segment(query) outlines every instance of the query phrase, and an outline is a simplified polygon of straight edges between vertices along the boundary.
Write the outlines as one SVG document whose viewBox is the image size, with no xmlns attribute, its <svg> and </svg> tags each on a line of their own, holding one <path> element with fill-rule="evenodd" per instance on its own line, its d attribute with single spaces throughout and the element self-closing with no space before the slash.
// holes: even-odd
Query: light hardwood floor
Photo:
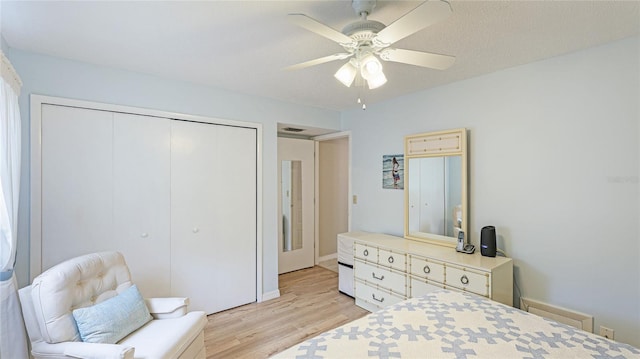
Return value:
<svg viewBox="0 0 640 359">
<path fill-rule="evenodd" d="M 208 358 L 266 358 L 318 334 L 341 325 L 368 314 L 365 310 L 356 306 L 353 299 L 338 292 L 338 284 L 337 273 L 321 267 L 320 266 L 284 274 L 279 276 L 280 297 L 266 302 L 250 304 L 208 316 L 208 324 L 205 329 L 205 344 Z"/>
</svg>

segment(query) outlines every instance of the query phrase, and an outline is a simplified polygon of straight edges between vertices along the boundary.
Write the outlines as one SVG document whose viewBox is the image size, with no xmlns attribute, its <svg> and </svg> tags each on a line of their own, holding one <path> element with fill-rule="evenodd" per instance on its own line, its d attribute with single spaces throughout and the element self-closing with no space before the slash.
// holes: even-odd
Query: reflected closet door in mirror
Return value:
<svg viewBox="0 0 640 359">
<path fill-rule="evenodd" d="M 466 129 L 461 129 L 406 136 L 405 142 L 405 238 L 451 246 L 455 246 L 458 234 L 462 229 L 467 235 L 467 170 Z"/>
</svg>

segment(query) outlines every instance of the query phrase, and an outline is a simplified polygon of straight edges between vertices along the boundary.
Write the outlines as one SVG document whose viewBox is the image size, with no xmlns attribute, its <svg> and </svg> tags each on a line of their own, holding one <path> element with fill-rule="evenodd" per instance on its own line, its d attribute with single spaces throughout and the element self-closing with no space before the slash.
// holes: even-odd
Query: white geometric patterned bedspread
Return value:
<svg viewBox="0 0 640 359">
<path fill-rule="evenodd" d="M 640 358 L 640 350 L 629 345 L 620 343 L 504 305 L 476 295 L 443 290 L 418 298 L 412 298 L 324 333 L 277 354 L 272 358 L 491 358 Z"/>
</svg>

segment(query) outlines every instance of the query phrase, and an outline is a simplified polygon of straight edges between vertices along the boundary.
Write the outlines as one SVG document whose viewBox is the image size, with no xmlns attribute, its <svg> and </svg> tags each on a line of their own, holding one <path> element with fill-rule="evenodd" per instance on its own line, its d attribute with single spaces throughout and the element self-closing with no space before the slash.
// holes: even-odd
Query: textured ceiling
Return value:
<svg viewBox="0 0 640 359">
<path fill-rule="evenodd" d="M 346 88 L 332 77 L 344 61 L 336 61 L 297 71 L 283 71 L 286 66 L 343 51 L 339 45 L 288 22 L 286 13 L 303 13 L 339 30 L 357 18 L 349 1 L 134 1 L 91 2 L 83 1 L 1 1 L 1 33 L 9 47 L 206 85 L 231 91 L 335 110 L 357 108 L 358 88 Z M 449 70 L 441 71 L 388 62 L 382 63 L 389 82 L 377 90 L 360 90 L 368 103 L 375 103 L 424 89 L 571 52 L 637 34 L 640 30 L 639 1 L 452 1 L 453 14 L 447 19 L 396 43 L 393 47 L 455 55 L 457 60 Z M 421 1 L 380 1 L 370 18 L 388 24 L 419 5 Z"/>
</svg>

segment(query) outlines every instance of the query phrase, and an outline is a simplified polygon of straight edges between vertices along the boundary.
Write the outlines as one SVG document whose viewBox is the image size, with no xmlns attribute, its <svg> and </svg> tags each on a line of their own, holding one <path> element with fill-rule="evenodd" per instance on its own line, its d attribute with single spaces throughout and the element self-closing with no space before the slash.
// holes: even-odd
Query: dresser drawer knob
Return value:
<svg viewBox="0 0 640 359">
<path fill-rule="evenodd" d="M 465 275 L 463 275 L 460 279 L 461 283 L 465 285 L 469 283 L 469 280 L 467 276 Z"/>
<path fill-rule="evenodd" d="M 372 296 L 373 300 L 377 301 L 381 303 L 384 302 L 384 297 L 380 298 L 381 299 L 376 298 L 375 294 L 372 294 Z"/>
<path fill-rule="evenodd" d="M 365 256 L 368 256 L 369 254 L 368 250 L 366 248 L 363 252 L 364 257 Z"/>
<path fill-rule="evenodd" d="M 423 270 L 425 274 L 429 274 L 430 272 L 431 271 L 429 266 L 427 265 L 425 265 L 423 269 Z"/>
<path fill-rule="evenodd" d="M 389 256 L 388 261 L 390 263 L 394 263 L 394 259 L 393 256 Z"/>
<path fill-rule="evenodd" d="M 374 279 L 380 280 L 384 280 L 384 275 L 383 275 L 379 277 L 376 276 L 375 272 L 372 272 L 372 275 Z"/>
</svg>

